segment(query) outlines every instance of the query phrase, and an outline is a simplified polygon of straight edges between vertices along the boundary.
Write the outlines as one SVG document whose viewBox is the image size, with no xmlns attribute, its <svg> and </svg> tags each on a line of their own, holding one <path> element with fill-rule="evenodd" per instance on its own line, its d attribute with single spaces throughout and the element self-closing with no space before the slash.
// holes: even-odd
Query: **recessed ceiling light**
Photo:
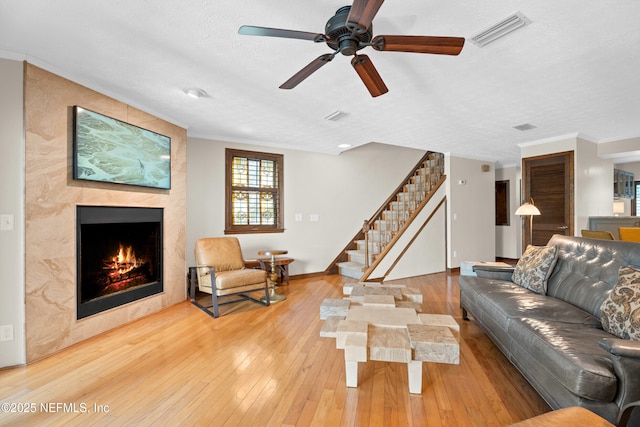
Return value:
<svg viewBox="0 0 640 427">
<path fill-rule="evenodd" d="M 529 123 L 525 123 L 520 125 L 514 126 L 514 128 L 520 131 L 526 131 L 531 130 L 537 128 L 536 126 Z"/>
<path fill-rule="evenodd" d="M 340 144 L 336 147 L 344 149 L 349 148 L 353 145 L 350 144 L 345 143 L 341 144 Z"/>
<path fill-rule="evenodd" d="M 336 121 L 341 119 L 347 116 L 349 113 L 340 110 L 336 110 L 324 118 L 326 120 L 332 121 Z"/>
<path fill-rule="evenodd" d="M 496 40 L 503 37 L 512 32 L 530 23 L 530 20 L 520 12 L 515 12 L 499 22 L 481 31 L 477 34 L 470 37 L 470 41 L 480 47 L 483 47 Z"/>
<path fill-rule="evenodd" d="M 185 87 L 184 92 L 186 95 L 196 99 L 209 96 L 205 90 L 198 88 L 186 88 Z"/>
</svg>

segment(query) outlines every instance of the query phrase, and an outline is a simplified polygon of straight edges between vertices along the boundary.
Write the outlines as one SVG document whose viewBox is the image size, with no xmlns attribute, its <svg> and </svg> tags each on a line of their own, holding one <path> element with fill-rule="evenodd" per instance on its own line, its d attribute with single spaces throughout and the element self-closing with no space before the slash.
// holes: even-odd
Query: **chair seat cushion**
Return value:
<svg viewBox="0 0 640 427">
<path fill-rule="evenodd" d="M 243 268 L 245 269 L 216 272 L 216 288 L 222 290 L 246 286 L 253 285 L 264 285 L 266 281 L 266 273 L 264 270 Z"/>
<path fill-rule="evenodd" d="M 249 289 L 255 289 L 266 286 L 266 274 L 265 270 L 244 268 L 243 269 L 226 271 L 219 272 L 215 271 L 217 295 L 232 293 L 236 288 L 238 293 Z M 211 279 L 208 267 L 200 267 L 198 270 L 198 287 L 202 292 L 212 293 L 211 284 Z M 219 291 L 232 291 L 230 292 L 221 292 Z"/>
</svg>

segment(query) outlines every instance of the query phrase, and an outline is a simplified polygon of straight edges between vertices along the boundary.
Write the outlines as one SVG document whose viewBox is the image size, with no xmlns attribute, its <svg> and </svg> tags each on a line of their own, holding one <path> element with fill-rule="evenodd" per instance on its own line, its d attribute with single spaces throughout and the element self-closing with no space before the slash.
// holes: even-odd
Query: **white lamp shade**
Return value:
<svg viewBox="0 0 640 427">
<path fill-rule="evenodd" d="M 623 201 L 614 201 L 613 204 L 613 213 L 615 214 L 624 213 L 625 211 L 625 205 Z"/>
<path fill-rule="evenodd" d="M 516 210 L 515 214 L 518 215 L 539 215 L 541 214 L 538 208 L 534 205 L 530 203 L 524 203 Z"/>
</svg>

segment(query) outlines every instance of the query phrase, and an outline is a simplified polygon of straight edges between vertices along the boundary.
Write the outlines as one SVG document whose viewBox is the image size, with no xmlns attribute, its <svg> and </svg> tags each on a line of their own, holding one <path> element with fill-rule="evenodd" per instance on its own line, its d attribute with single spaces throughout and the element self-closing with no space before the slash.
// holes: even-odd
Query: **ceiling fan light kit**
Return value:
<svg viewBox="0 0 640 427">
<path fill-rule="evenodd" d="M 340 53 L 346 56 L 353 56 L 351 63 L 354 69 L 373 97 L 387 93 L 388 89 L 368 56 L 356 53 L 360 50 L 370 46 L 377 51 L 391 51 L 448 55 L 459 55 L 466 39 L 459 37 L 408 36 L 396 35 L 382 35 L 374 37 L 372 22 L 384 0 L 354 0 L 352 5 L 339 8 L 334 15 L 326 22 L 324 34 L 293 30 L 251 26 L 241 26 L 238 32 L 243 35 L 278 37 L 307 40 L 317 42 L 325 42 L 334 52 L 330 54 L 324 54 L 314 60 L 280 86 L 281 89 L 292 89 Z"/>
</svg>

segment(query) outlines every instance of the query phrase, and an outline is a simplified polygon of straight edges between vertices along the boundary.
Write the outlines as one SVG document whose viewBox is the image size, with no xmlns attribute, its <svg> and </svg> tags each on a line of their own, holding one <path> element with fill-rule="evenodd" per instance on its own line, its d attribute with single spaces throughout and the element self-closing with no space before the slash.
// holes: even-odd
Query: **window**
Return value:
<svg viewBox="0 0 640 427">
<path fill-rule="evenodd" d="M 640 193 L 640 181 L 635 181 L 635 193 L 634 197 L 635 203 L 632 203 L 631 215 L 634 216 L 640 216 L 640 197 L 639 199 Z"/>
<path fill-rule="evenodd" d="M 280 232 L 284 231 L 282 218 L 283 194 L 283 155 L 230 149 L 226 149 L 226 215 L 225 234 Z"/>
</svg>

